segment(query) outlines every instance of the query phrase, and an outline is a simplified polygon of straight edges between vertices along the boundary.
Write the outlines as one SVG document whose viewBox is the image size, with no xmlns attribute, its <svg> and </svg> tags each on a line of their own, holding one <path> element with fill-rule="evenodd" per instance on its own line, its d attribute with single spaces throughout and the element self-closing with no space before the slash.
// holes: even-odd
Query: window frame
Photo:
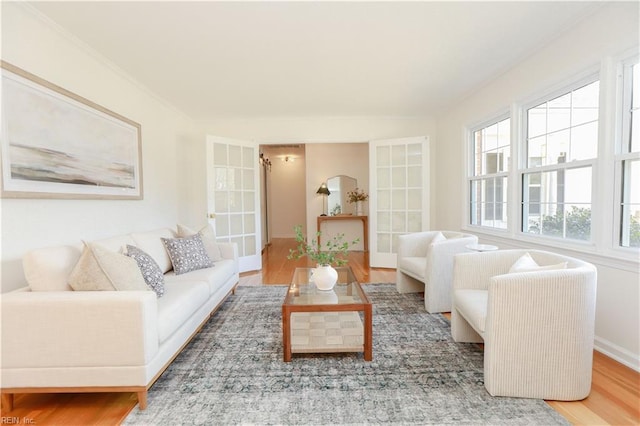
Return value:
<svg viewBox="0 0 640 426">
<path fill-rule="evenodd" d="M 512 207 L 511 196 L 512 176 L 514 154 L 513 129 L 514 127 L 513 118 L 510 110 L 505 110 L 475 124 L 465 129 L 467 144 L 467 165 L 465 175 L 466 190 L 464 191 L 465 195 L 465 228 L 472 230 L 480 230 L 483 232 L 503 234 L 511 232 L 512 226 Z M 497 124 L 508 119 L 510 120 L 509 133 L 509 147 L 510 157 L 508 163 L 508 167 L 506 171 L 476 175 L 475 172 L 475 133 L 479 131 Z M 472 223 L 472 207 L 473 203 L 472 199 L 473 195 L 472 186 L 474 182 L 481 182 L 497 178 L 502 178 L 506 179 L 507 188 L 505 201 L 506 209 L 505 215 L 507 224 L 505 228 Z"/>
<path fill-rule="evenodd" d="M 633 152 L 630 145 L 631 117 L 630 113 L 632 98 L 632 90 L 629 90 L 629 80 L 632 80 L 632 67 L 637 64 L 640 66 L 640 55 L 635 54 L 621 59 L 617 63 L 616 75 L 617 79 L 616 96 L 616 124 L 614 155 L 614 185 L 613 230 L 610 244 L 614 250 L 637 255 L 640 251 L 640 247 L 623 246 L 625 221 L 623 217 L 624 209 L 624 189 L 627 178 L 624 166 L 625 161 L 640 160 L 640 150 Z"/>
</svg>

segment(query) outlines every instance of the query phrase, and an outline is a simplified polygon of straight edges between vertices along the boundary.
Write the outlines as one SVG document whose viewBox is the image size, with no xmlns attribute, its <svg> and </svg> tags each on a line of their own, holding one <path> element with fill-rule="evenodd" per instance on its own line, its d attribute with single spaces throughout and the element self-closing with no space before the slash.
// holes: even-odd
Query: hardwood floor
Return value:
<svg viewBox="0 0 640 426">
<path fill-rule="evenodd" d="M 595 351 L 594 353 L 593 376 L 591 395 L 584 400 L 571 402 L 549 401 L 549 405 L 565 417 L 570 423 L 578 425 L 640 425 L 640 374 Z M 43 394 L 15 395 L 15 409 L 8 413 L 1 411 L 0 424 L 73 425 L 116 425 L 121 423 L 129 412 L 135 407 L 136 401 L 134 394 L 95 393 L 97 394 Z M 240 281 L 242 285 L 287 284 L 295 267 L 307 266 L 307 260 L 290 261 L 286 259 L 289 249 L 294 247 L 294 240 L 276 239 L 263 253 L 263 269 L 257 272 L 243 273 Z M 359 281 L 365 283 L 395 282 L 395 270 L 369 268 L 367 254 L 360 252 L 350 254 L 349 263 Z"/>
</svg>

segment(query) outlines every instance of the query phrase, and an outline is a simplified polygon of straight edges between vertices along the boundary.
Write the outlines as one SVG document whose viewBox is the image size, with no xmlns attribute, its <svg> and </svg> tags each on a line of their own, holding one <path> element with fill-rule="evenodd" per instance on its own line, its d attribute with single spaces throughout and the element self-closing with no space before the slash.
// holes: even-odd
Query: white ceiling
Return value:
<svg viewBox="0 0 640 426">
<path fill-rule="evenodd" d="M 599 2 L 312 2 L 87 2 L 31 2 L 33 6 L 119 67 L 142 84 L 196 120 L 225 116 L 260 117 L 295 116 L 363 116 L 416 117 L 433 115 L 437 109 L 449 105 L 505 71 L 599 8 Z"/>
</svg>

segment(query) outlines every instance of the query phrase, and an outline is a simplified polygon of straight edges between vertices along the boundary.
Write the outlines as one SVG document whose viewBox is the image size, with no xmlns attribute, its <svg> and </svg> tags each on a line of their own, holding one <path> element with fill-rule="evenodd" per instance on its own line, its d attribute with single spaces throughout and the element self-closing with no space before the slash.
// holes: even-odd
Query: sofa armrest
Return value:
<svg viewBox="0 0 640 426">
<path fill-rule="evenodd" d="M 425 286 L 425 306 L 428 312 L 443 312 L 450 311 L 452 306 L 452 276 L 454 256 L 459 253 L 467 252 L 466 245 L 477 242 L 477 237 L 471 236 L 472 237 L 457 238 L 441 241 L 431 245 L 427 251 L 426 264 L 426 274 L 425 278 L 428 285 Z"/>
<path fill-rule="evenodd" d="M 2 335 L 0 351 L 2 359 L 2 368 L 75 367 L 120 366 L 139 366 L 147 364 L 158 351 L 157 308 L 156 294 L 151 291 L 89 291 L 35 292 L 23 291 L 0 294 L 0 313 L 2 321 Z"/>
<path fill-rule="evenodd" d="M 467 245 L 477 242 L 477 237 L 469 237 L 450 239 L 433 244 L 428 251 L 427 258 L 427 279 L 431 284 L 443 282 L 442 277 L 444 277 L 447 285 L 447 289 L 451 292 L 451 286 L 453 266 L 454 256 L 458 254 L 468 252 Z"/>
</svg>

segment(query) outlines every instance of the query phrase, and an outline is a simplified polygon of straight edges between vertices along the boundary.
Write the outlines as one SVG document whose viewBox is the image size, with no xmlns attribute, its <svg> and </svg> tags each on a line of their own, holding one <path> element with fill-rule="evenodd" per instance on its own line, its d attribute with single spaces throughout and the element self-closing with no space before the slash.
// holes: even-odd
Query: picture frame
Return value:
<svg viewBox="0 0 640 426">
<path fill-rule="evenodd" d="M 1 104 L 0 162 L 1 198 L 106 199 L 143 200 L 141 125 L 84 98 L 4 61 L 0 61 L 2 75 Z"/>
</svg>

